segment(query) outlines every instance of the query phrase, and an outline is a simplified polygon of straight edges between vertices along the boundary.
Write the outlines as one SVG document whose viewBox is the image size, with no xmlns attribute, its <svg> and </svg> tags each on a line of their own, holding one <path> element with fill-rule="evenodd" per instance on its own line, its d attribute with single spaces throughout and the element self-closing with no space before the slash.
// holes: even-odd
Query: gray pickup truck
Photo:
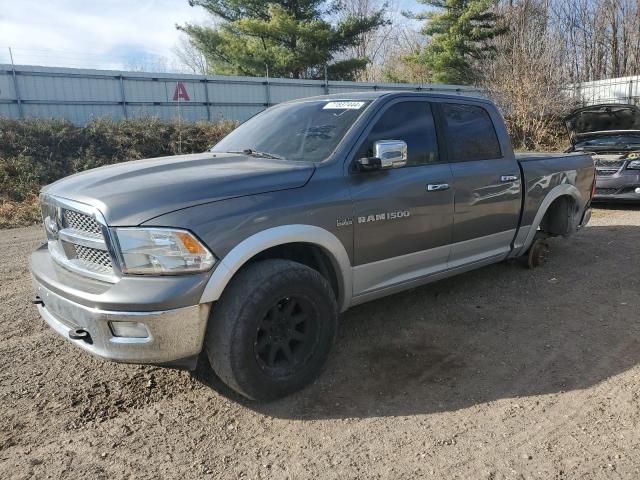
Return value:
<svg viewBox="0 0 640 480">
<path fill-rule="evenodd" d="M 31 255 L 30 265 L 39 313 L 53 329 L 80 348 L 110 360 L 194 369 L 198 358 L 207 358 L 215 373 L 234 390 L 251 399 L 268 401 L 301 388 L 320 374 L 338 327 L 338 314 L 355 305 L 479 267 L 528 254 L 545 237 L 571 234 L 588 222 L 594 186 L 594 163 L 588 154 L 514 154 L 501 115 L 492 103 L 483 99 L 432 94 L 374 92 L 302 99 L 274 106 L 251 118 L 206 153 L 128 162 L 75 174 L 46 187 L 40 195 L 47 243 Z"/>
</svg>

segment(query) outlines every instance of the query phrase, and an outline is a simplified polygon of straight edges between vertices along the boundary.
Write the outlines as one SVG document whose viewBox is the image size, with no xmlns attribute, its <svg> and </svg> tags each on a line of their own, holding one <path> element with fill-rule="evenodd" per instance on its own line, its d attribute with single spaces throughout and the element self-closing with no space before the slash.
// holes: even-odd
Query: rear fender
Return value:
<svg viewBox="0 0 640 480">
<path fill-rule="evenodd" d="M 585 202 L 583 197 L 579 190 L 573 185 L 569 184 L 561 184 L 551 189 L 539 206 L 538 210 L 524 240 L 521 247 L 513 252 L 511 256 L 517 256 L 527 251 L 533 242 L 536 234 L 549 208 L 555 200 L 563 196 L 568 196 L 574 199 L 579 208 L 578 216 L 576 225 L 579 224 L 581 212 L 584 206 Z"/>
</svg>

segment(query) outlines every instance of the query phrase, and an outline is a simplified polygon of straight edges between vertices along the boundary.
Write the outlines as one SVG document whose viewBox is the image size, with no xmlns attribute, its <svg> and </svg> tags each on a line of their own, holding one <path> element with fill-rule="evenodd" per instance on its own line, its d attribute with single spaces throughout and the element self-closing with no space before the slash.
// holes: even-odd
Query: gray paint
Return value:
<svg viewBox="0 0 640 480">
<path fill-rule="evenodd" d="M 200 204 L 271 191 L 302 187 L 314 172 L 314 164 L 292 162 L 250 157 L 238 154 L 219 154 L 207 153 L 133 161 L 93 169 L 73 175 L 50 185 L 42 191 L 47 194 L 97 206 L 110 226 L 138 225 L 144 221 L 172 210 L 177 210 Z"/>
<path fill-rule="evenodd" d="M 521 169 L 524 183 L 524 208 L 522 214 L 521 225 L 531 225 L 545 198 L 552 189 L 559 185 L 567 184 L 575 186 L 580 193 L 579 206 L 582 210 L 590 198 L 594 172 L 593 161 L 588 154 L 519 154 L 515 155 Z"/>
</svg>

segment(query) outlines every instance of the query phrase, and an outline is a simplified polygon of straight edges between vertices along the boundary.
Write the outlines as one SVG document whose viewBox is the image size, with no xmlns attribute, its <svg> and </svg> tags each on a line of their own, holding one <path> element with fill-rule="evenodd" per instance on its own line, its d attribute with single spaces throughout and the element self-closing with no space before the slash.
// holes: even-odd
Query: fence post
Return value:
<svg viewBox="0 0 640 480">
<path fill-rule="evenodd" d="M 23 111 L 21 99 L 19 94 L 19 90 L 14 62 L 12 51 L 11 47 L 8 47 L 12 68 L 12 73 L 14 88 L 18 109 L 19 118 L 23 119 Z"/>
<path fill-rule="evenodd" d="M 207 113 L 207 121 L 211 121 L 211 115 L 210 104 L 208 88 L 208 81 L 206 77 L 205 77 L 203 81 L 205 92 L 205 98 Z"/>
<path fill-rule="evenodd" d="M 121 96 L 122 105 L 123 109 L 123 112 L 125 120 L 128 119 L 128 113 L 126 104 L 126 100 L 124 83 L 124 79 L 122 73 L 119 77 Z"/>
<path fill-rule="evenodd" d="M 629 81 L 628 98 L 629 101 L 628 102 L 629 104 L 633 104 L 633 81 L 632 77 Z"/>
<path fill-rule="evenodd" d="M 270 92 L 269 71 L 269 69 L 268 64 L 265 64 L 266 72 L 266 76 L 264 84 L 265 86 L 265 95 L 266 99 L 265 103 L 267 108 L 269 107 L 271 102 L 270 103 L 271 97 Z"/>
<path fill-rule="evenodd" d="M 329 94 L 328 74 L 327 70 L 327 66 L 325 63 L 324 68 L 324 78 L 325 82 L 324 86 L 325 94 Z"/>
<path fill-rule="evenodd" d="M 583 101 L 582 94 L 581 83 L 575 83 L 574 86 L 574 98 L 576 98 L 579 103 L 584 106 L 585 102 Z"/>
</svg>

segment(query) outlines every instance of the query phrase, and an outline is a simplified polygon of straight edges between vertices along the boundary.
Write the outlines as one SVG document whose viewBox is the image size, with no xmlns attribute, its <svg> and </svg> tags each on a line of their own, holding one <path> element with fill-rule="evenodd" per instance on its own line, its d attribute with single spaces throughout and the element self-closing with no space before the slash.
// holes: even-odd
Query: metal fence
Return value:
<svg viewBox="0 0 640 480">
<path fill-rule="evenodd" d="M 581 83 L 573 85 L 569 87 L 578 101 L 586 106 L 590 105 L 606 103 L 619 103 L 640 105 L 640 76 L 629 76 Z"/>
<path fill-rule="evenodd" d="M 106 117 L 120 119 L 152 116 L 167 120 L 176 118 L 188 121 L 230 119 L 242 121 L 267 107 L 287 100 L 324 94 L 379 90 L 429 91 L 481 96 L 483 91 L 472 87 L 451 85 L 376 83 L 221 76 L 205 76 L 181 74 L 167 74 L 29 66 L 0 64 L 0 116 L 16 118 L 65 118 L 80 126 L 95 118 Z"/>
</svg>

